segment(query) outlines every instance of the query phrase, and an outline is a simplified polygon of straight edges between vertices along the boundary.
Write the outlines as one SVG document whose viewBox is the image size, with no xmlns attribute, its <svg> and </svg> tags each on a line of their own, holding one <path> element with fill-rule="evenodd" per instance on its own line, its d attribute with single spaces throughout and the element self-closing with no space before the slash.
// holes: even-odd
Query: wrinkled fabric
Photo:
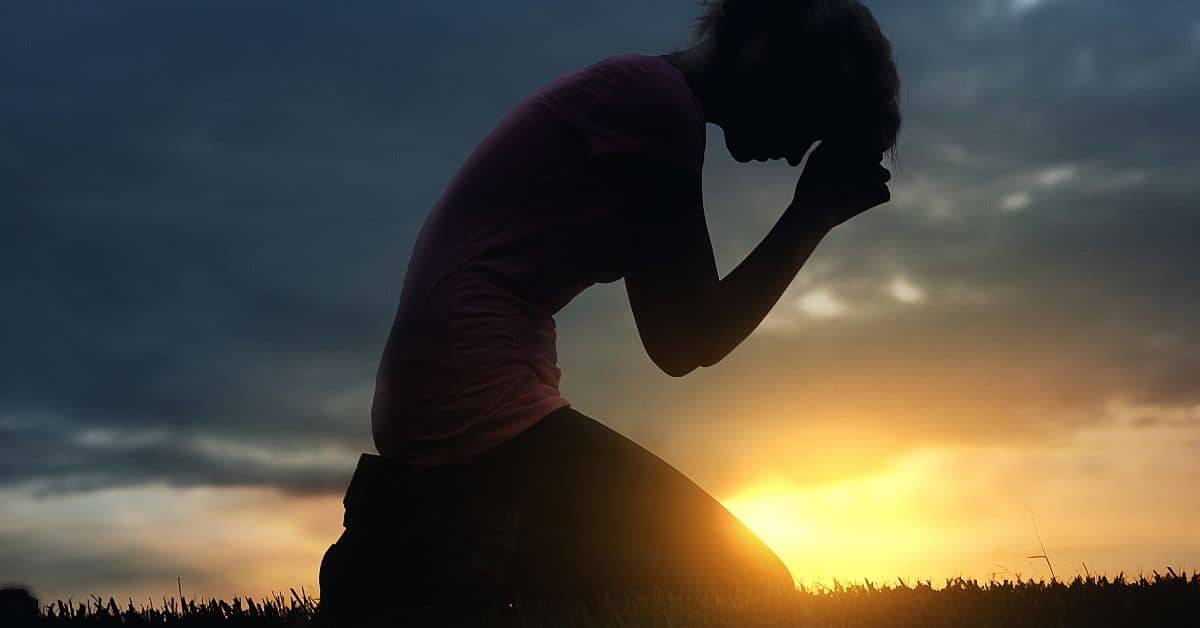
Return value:
<svg viewBox="0 0 1200 628">
<path fill-rule="evenodd" d="M 508 111 L 457 171 L 423 223 L 408 266 L 396 316 L 378 370 L 372 414 L 373 437 L 379 454 L 410 464 L 433 465 L 467 460 L 526 430 L 550 412 L 571 404 L 561 393 L 554 315 L 588 285 L 617 281 L 624 273 L 620 242 L 629 224 L 626 184 L 589 165 L 595 155 L 634 152 L 700 173 L 705 145 L 704 113 L 681 72 L 661 56 L 626 54 L 608 58 L 548 82 Z"/>
</svg>

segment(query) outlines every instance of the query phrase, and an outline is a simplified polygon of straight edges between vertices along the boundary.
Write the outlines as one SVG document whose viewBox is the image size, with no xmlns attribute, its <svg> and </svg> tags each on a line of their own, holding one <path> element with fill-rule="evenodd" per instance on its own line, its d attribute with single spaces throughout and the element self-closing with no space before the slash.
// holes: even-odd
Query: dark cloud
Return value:
<svg viewBox="0 0 1200 628">
<path fill-rule="evenodd" d="M 36 499 L 111 488 L 163 483 L 175 487 L 206 486 L 268 486 L 296 495 L 344 492 L 357 461 L 354 449 L 334 449 L 318 443 L 296 443 L 292 440 L 249 442 L 243 439 L 164 428 L 138 431 L 83 428 L 75 421 L 45 421 L 41 424 L 0 424 L 0 443 L 8 453 L 0 464 L 0 485 L 24 484 Z"/>
<path fill-rule="evenodd" d="M 0 483 L 32 482 L 48 493 L 164 480 L 175 485 L 266 484 L 301 493 L 342 491 L 346 472 L 336 464 L 298 465 L 296 455 L 324 446 L 370 452 L 369 388 L 420 221 L 456 168 L 505 110 L 535 86 L 611 53 L 664 51 L 685 44 L 693 3 L 660 7 L 625 1 L 604 5 L 416 2 L 330 9 L 324 3 L 125 3 L 13 6 L 0 14 L 0 78 L 13 88 L 0 105 L 0 174 L 5 180 L 0 279 L 8 294 L 0 334 L 0 439 L 13 455 L 0 462 Z M 1007 2 L 872 3 L 895 48 L 905 82 L 906 120 L 895 182 L 897 201 L 839 229 L 820 249 L 806 278 L 830 282 L 859 303 L 897 269 L 919 278 L 931 297 L 918 316 L 881 319 L 866 328 L 836 322 L 790 344 L 772 339 L 769 352 L 751 342 L 708 374 L 726 385 L 705 390 L 655 374 L 640 347 L 619 287 L 583 297 L 559 318 L 565 390 L 577 405 L 675 460 L 687 459 L 678 438 L 696 401 L 806 367 L 803 355 L 835 356 L 853 374 L 886 378 L 896 338 L 919 339 L 942 347 L 919 375 L 947 386 L 987 387 L 968 375 L 995 360 L 1048 362 L 1052 374 L 1012 388 L 1029 394 L 1053 384 L 1059 405 L 1085 416 L 1111 388 L 1157 403 L 1196 403 L 1198 296 L 1189 270 L 1198 266 L 1197 160 L 1190 139 L 1200 135 L 1192 104 L 1200 94 L 1200 11 L 1193 6 L 1060 0 L 1020 12 Z M 781 211 L 794 182 L 794 169 L 732 165 L 711 128 L 706 177 L 714 242 L 757 241 L 775 219 L 741 210 L 762 184 L 779 185 Z M 948 403 L 926 436 L 971 438 L 971 408 Z M 997 297 L 989 305 L 957 309 L 941 298 L 962 284 Z M 84 434 L 167 435 L 122 448 Z M 1012 428 L 987 431 L 989 437 L 1016 437 L 1038 425 L 1014 420 Z M 1030 200 L 1017 213 L 1000 210 L 1003 197 L 1023 192 Z M 1038 183 L 1047 170 L 1068 167 L 1075 174 L 1056 184 Z M 715 457 L 713 482 L 740 463 Z M 221 454 L 224 441 L 251 448 Z M 746 395 L 729 394 L 731 413 Z"/>
<path fill-rule="evenodd" d="M 570 6 L 510 13 L 508 6 L 480 5 L 469 13 L 432 3 L 350 8 L 331 13 L 322 3 L 118 5 L 103 10 L 26 7 L 5 9 L 0 69 L 6 84 L 22 86 L 6 98 L 0 118 L 0 161 L 6 183 L 2 280 L 10 295 L 0 342 L 5 347 L 0 412 L 26 427 L 47 415 L 61 418 L 53 427 L 4 436 L 32 454 L 19 464 L 10 459 L 4 481 L 32 478 L 71 487 L 157 480 L 185 483 L 277 482 L 287 490 L 336 490 L 329 480 L 299 471 L 268 471 L 238 462 L 218 462 L 189 450 L 187 441 L 205 432 L 249 440 L 264 448 L 311 448 L 326 443 L 369 452 L 369 396 L 356 393 L 371 383 L 419 222 L 457 166 L 505 109 L 530 89 L 598 53 L 569 35 Z M 65 443 L 88 427 L 129 433 L 166 428 L 174 440 L 116 455 Z M 66 446 L 72 461 L 65 469 L 47 465 L 36 453 Z M 653 26 L 643 31 L 622 27 L 622 37 L 662 40 Z M 531 54 L 530 45 L 554 45 L 562 55 Z"/>
</svg>

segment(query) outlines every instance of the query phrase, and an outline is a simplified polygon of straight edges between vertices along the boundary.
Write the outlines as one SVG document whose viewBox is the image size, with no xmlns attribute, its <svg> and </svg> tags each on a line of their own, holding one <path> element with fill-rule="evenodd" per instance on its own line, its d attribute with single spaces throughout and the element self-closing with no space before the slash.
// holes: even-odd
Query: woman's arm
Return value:
<svg viewBox="0 0 1200 628">
<path fill-rule="evenodd" d="M 709 367 L 720 361 L 744 340 L 761 322 L 775 305 L 830 228 L 816 220 L 806 207 L 792 202 L 765 237 L 741 263 L 715 285 L 707 296 L 704 339 L 695 339 L 697 366 Z"/>
<path fill-rule="evenodd" d="M 630 156 L 613 165 L 635 180 L 634 219 L 626 253 L 630 260 L 624 278 L 639 333 L 652 360 L 669 375 L 680 377 L 700 366 L 710 366 L 720 361 L 746 338 L 763 320 L 828 231 L 848 218 L 888 200 L 886 171 L 876 162 L 848 159 L 833 153 L 817 160 L 817 151 L 797 186 L 795 197 L 767 235 L 743 261 L 723 279 L 718 277 L 703 209 L 700 175 L 662 163 Z"/>
</svg>

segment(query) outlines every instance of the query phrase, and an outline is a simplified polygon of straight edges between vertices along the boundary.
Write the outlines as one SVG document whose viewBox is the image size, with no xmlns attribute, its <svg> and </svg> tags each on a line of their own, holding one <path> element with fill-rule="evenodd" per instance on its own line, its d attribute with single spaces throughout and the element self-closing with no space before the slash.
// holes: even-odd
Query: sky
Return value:
<svg viewBox="0 0 1200 628">
<path fill-rule="evenodd" d="M 376 370 L 420 222 L 464 159 L 510 107 L 549 80 L 611 55 L 684 49 L 700 6 L 685 0 L 346 3 L 115 1 L 7 3 L 0 10 L 0 282 L 5 292 L 0 335 L 0 583 L 24 583 L 44 599 L 97 595 L 144 600 L 175 593 L 223 598 L 316 587 L 320 556 L 341 531 L 342 497 L 360 453 L 374 453 L 368 414 Z M 590 287 L 557 316 L 562 392 L 574 406 L 658 454 L 722 502 L 775 549 L 800 583 L 1030 577 L 1200 569 L 1200 293 L 1193 277 L 1199 266 L 1200 130 L 1200 4 L 1106 0 L 933 0 L 868 3 L 894 47 L 903 86 L 904 121 L 890 201 L 831 231 L 758 329 L 720 363 L 675 379 L 658 370 L 642 349 L 621 281 Z M 718 127 L 709 124 L 704 172 L 705 209 L 721 275 L 733 269 L 783 214 L 799 172 L 783 163 L 733 162 Z"/>
</svg>

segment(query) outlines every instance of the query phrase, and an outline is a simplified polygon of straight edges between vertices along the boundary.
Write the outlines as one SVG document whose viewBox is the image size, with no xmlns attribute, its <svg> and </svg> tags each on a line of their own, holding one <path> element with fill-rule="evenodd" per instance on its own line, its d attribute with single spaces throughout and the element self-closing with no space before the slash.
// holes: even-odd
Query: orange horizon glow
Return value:
<svg viewBox="0 0 1200 628">
<path fill-rule="evenodd" d="M 872 471 L 805 484 L 771 471 L 718 499 L 782 558 L 798 584 L 809 588 L 868 581 L 880 584 L 930 582 L 936 589 L 954 577 L 988 580 L 1050 578 L 1045 561 L 1028 558 L 1045 550 L 1059 579 L 1069 580 L 1080 574 L 1130 575 L 1159 570 L 1193 571 L 1200 563 L 1200 543 L 1193 525 L 1200 520 L 1200 502 L 1179 498 L 1179 477 L 1200 477 L 1200 464 L 1185 454 L 1198 429 L 1132 427 L 1138 411 L 1125 408 L 1113 424 L 1081 432 L 1069 443 L 1038 448 L 1019 446 L 942 446 L 913 450 Z M 71 589 L 34 592 L 46 599 L 100 595 L 137 601 L 177 595 L 177 574 L 186 597 L 229 599 L 235 596 L 262 598 L 294 588 L 319 597 L 317 573 L 322 554 L 341 532 L 341 496 L 292 497 L 269 489 L 174 488 L 154 485 L 70 496 L 10 513 L 10 522 L 69 521 L 83 512 L 103 518 L 103 526 L 82 525 L 71 534 L 121 554 L 153 555 L 176 565 L 178 570 L 161 569 L 103 591 Z"/>
<path fill-rule="evenodd" d="M 914 451 L 880 471 L 841 480 L 803 486 L 775 478 L 736 492 L 721 502 L 783 558 L 799 585 L 826 586 L 834 581 L 887 583 L 929 581 L 936 587 L 958 576 L 981 581 L 1027 578 L 1050 579 L 1050 569 L 1043 558 L 1030 558 L 1046 552 L 1058 580 L 1088 575 L 1133 576 L 1167 568 L 1192 572 L 1200 565 L 1200 540 L 1194 532 L 1200 520 L 1200 502 L 1178 498 L 1179 477 L 1197 477 L 1200 467 L 1186 455 L 1190 440 L 1200 429 L 1190 428 L 1186 439 L 1174 429 L 1133 428 L 1128 421 L 1083 432 L 1072 443 L 1056 447 L 937 447 Z"/>
</svg>

